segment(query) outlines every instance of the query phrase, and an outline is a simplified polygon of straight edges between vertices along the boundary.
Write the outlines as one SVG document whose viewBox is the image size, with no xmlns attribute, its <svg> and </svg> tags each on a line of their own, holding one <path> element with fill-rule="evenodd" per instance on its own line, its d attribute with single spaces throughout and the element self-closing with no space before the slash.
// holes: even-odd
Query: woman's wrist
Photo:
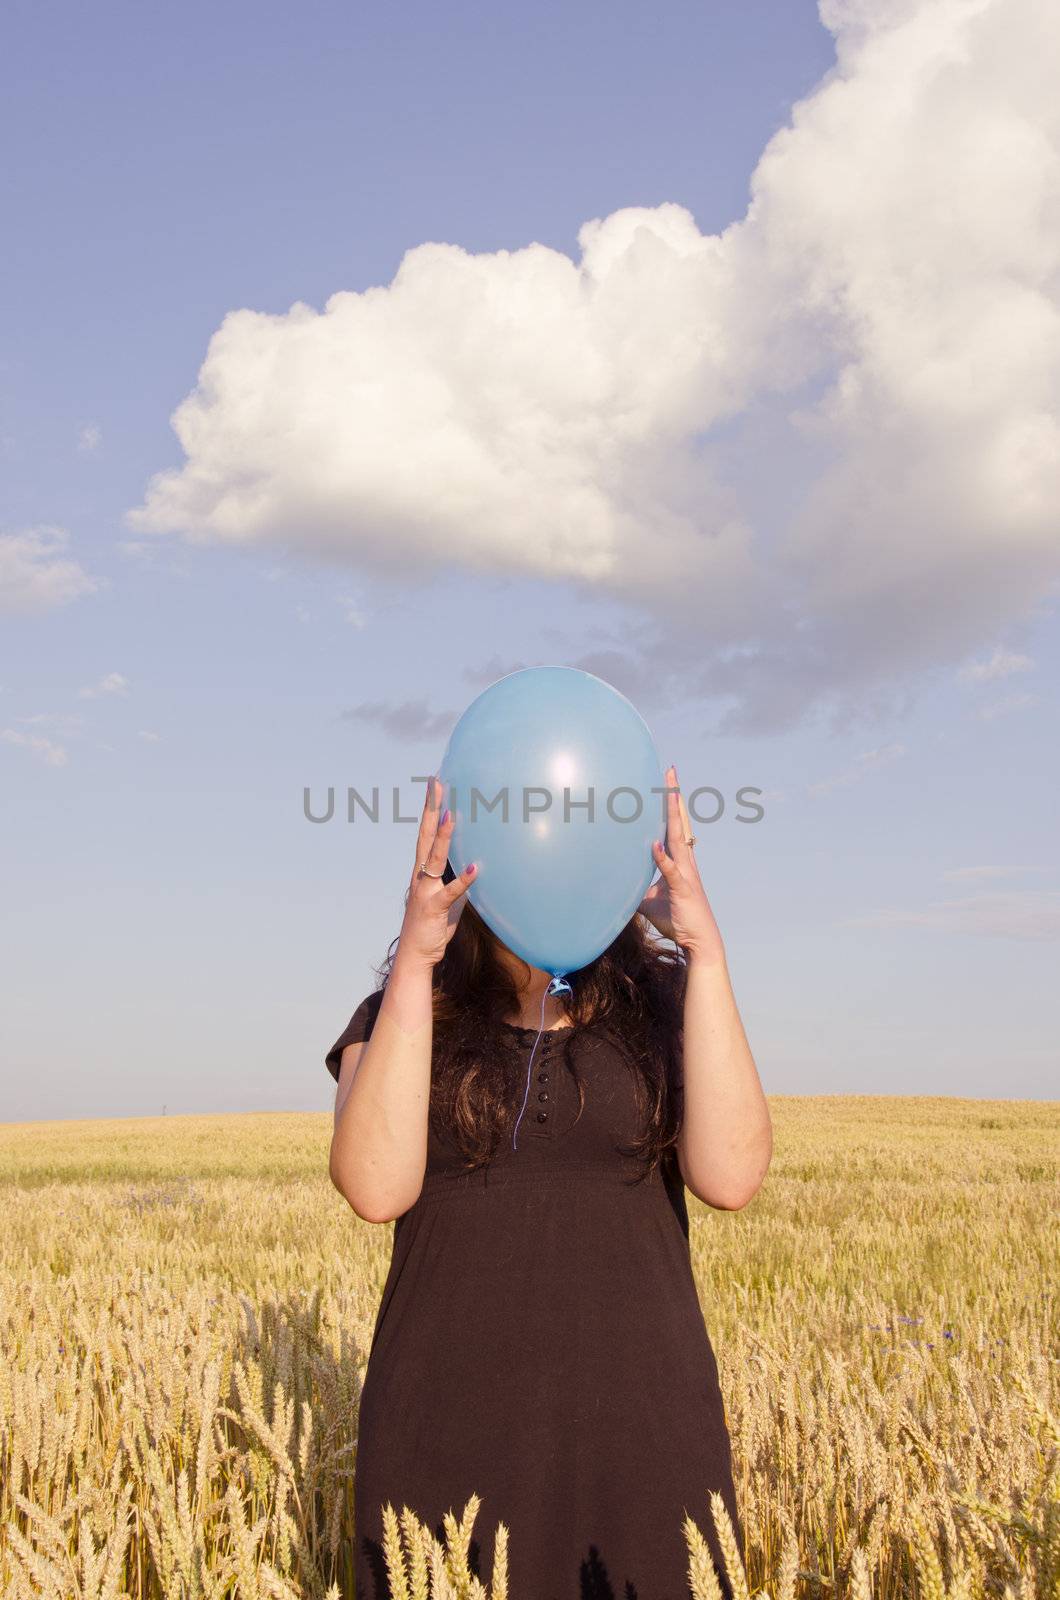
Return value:
<svg viewBox="0 0 1060 1600">
<path fill-rule="evenodd" d="M 431 1024 L 433 1016 L 433 964 L 408 950 L 402 952 L 400 945 L 392 963 L 381 1008 L 406 1034 L 411 1034 Z"/>
<path fill-rule="evenodd" d="M 726 956 L 723 944 L 720 938 L 680 945 L 687 967 L 692 967 L 725 971 L 726 967 Z"/>
<path fill-rule="evenodd" d="M 433 975 L 435 963 L 429 958 L 409 948 L 403 948 L 400 940 L 391 967 L 391 983 L 397 979 L 402 983 L 421 984 L 426 982 L 429 986 L 433 984 Z"/>
</svg>

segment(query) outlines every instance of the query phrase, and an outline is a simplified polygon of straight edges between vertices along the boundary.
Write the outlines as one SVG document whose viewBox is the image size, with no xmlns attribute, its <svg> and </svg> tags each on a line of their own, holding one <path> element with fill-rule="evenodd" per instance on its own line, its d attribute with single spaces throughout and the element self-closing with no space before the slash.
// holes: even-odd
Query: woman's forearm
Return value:
<svg viewBox="0 0 1060 1600">
<path fill-rule="evenodd" d="M 740 1209 L 758 1192 L 771 1160 L 772 1130 L 768 1107 L 735 1000 L 723 951 L 720 947 L 704 955 L 686 950 L 688 964 L 684 1006 L 684 1114 L 678 1140 L 679 1163 L 686 1186 L 707 1204 L 722 1209 Z"/>
<path fill-rule="evenodd" d="M 370 1038 L 363 1047 L 347 1097 L 337 1104 L 329 1164 L 332 1181 L 359 1215 L 366 1220 L 383 1222 L 399 1216 L 414 1203 L 420 1192 L 426 1165 L 432 1042 L 432 964 L 413 957 L 404 958 L 399 946 Z"/>
</svg>

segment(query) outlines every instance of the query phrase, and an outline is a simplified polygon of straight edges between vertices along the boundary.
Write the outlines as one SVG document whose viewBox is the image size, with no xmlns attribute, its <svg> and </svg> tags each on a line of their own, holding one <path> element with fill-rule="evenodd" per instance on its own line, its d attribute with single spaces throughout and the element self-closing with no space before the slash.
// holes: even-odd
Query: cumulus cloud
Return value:
<svg viewBox="0 0 1060 1600">
<path fill-rule="evenodd" d="M 45 525 L 0 535 L 0 612 L 12 614 L 36 614 L 59 607 L 102 586 L 102 581 L 88 574 L 79 562 L 66 553 L 69 536 L 61 527 Z"/>
<path fill-rule="evenodd" d="M 381 573 L 444 566 L 563 581 L 626 604 L 632 619 L 628 647 L 691 691 L 732 702 L 721 726 L 759 731 L 788 724 L 819 703 L 866 708 L 929 669 L 957 665 L 1053 596 L 1060 567 L 1060 98 L 1054 93 L 1060 9 L 1034 0 L 821 0 L 821 19 L 835 36 L 837 64 L 767 145 L 753 173 L 747 214 L 718 235 L 703 234 L 682 205 L 623 209 L 580 227 L 575 259 L 540 244 L 479 255 L 436 241 L 409 250 L 390 285 L 332 295 L 321 312 L 299 301 L 284 316 L 235 309 L 213 335 L 194 390 L 173 415 L 185 463 L 156 475 L 128 520 L 135 530 L 252 547 L 275 544 Z"/>
</svg>

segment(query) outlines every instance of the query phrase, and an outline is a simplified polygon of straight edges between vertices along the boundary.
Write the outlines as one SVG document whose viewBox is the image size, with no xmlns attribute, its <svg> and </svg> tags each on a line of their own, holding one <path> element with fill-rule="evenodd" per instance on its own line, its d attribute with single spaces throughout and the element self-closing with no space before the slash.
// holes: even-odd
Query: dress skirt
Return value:
<svg viewBox="0 0 1060 1600">
<path fill-rule="evenodd" d="M 490 1585 L 497 1523 L 508 1526 L 509 1600 L 689 1600 L 685 1515 L 694 1519 L 706 1539 L 726 1600 L 731 1596 L 709 1508 L 710 1491 L 721 1493 L 742 1554 L 743 1543 L 719 1373 L 692 1274 L 684 1188 L 673 1160 L 635 1184 L 641 1166 L 616 1149 L 637 1135 L 637 1107 L 627 1062 L 608 1036 L 581 1036 L 575 1048 L 586 1101 L 579 1118 L 574 1080 L 560 1057 L 565 1028 L 543 1033 L 517 1138 L 487 1168 L 468 1174 L 444 1130 L 430 1129 L 427 1174 L 415 1205 L 395 1221 L 390 1267 L 379 1305 L 360 1402 L 355 1482 L 356 1600 L 390 1600 L 382 1549 L 382 1505 L 409 1506 L 444 1544 L 443 1516 L 450 1510 L 459 1521 L 472 1494 L 481 1500 L 470 1543 L 470 1569 Z M 365 1000 L 326 1059 L 336 1075 L 343 1045 L 368 1035 L 380 997 Z M 530 1054 L 536 1030 L 510 1028 L 513 1046 Z"/>
</svg>

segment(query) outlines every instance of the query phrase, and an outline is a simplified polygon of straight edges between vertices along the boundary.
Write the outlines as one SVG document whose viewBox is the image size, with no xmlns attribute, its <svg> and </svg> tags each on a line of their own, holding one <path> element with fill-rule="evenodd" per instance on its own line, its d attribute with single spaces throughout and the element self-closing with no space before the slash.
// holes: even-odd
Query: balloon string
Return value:
<svg viewBox="0 0 1060 1600">
<path fill-rule="evenodd" d="M 544 1027 L 544 1017 L 545 1001 L 548 996 L 562 993 L 573 994 L 571 986 L 566 982 L 562 974 L 554 974 L 542 996 L 540 1025 L 529 1057 L 526 1087 L 523 1102 L 513 1130 L 513 1150 L 517 1150 L 516 1135 L 527 1101 L 532 1073 L 533 1062 Z"/>
</svg>

